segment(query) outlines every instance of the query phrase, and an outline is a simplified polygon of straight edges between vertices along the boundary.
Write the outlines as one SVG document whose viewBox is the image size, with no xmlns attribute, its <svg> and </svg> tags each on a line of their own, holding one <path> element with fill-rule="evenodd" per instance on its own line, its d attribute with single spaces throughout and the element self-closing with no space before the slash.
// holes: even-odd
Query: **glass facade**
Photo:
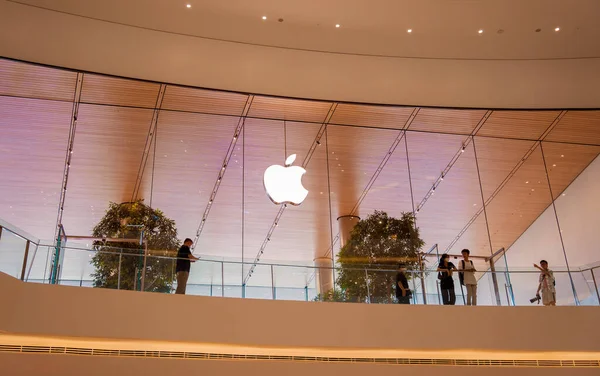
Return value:
<svg viewBox="0 0 600 376">
<path fill-rule="evenodd" d="M 140 198 L 175 221 L 180 237 L 195 239 L 194 253 L 204 259 L 193 265 L 188 288 L 190 294 L 273 299 L 312 300 L 319 291 L 314 259 L 335 258 L 340 248 L 339 216 L 352 215 L 364 218 L 378 209 L 398 218 L 404 212 L 414 213 L 423 241 L 427 273 L 414 275 L 414 303 L 438 304 L 437 258 L 441 253 L 459 254 L 462 248 L 470 249 L 478 270 L 481 304 L 524 305 L 535 295 L 538 274 L 531 265 L 545 258 L 555 272 L 558 304 L 598 304 L 592 267 L 600 261 L 590 240 L 596 231 L 587 218 L 576 215 L 595 205 L 593 189 L 599 181 L 596 157 L 600 152 L 600 111 L 446 109 L 354 104 L 243 94 L 124 79 L 0 59 L 0 148 L 2 152 L 0 195 L 0 218 L 43 239 L 28 263 L 28 280 L 47 281 L 57 217 L 69 237 L 89 236 L 110 202 L 128 202 Z M 275 205 L 266 195 L 262 176 L 270 165 L 281 164 L 292 154 L 298 155 L 294 164 L 307 169 L 302 181 L 309 194 L 301 206 Z M 61 274 L 63 284 L 91 285 L 90 242 L 68 239 Z M 20 278 L 25 240 L 13 240 L 6 230 L 0 239 L 0 270 Z M 458 304 L 463 302 L 457 286 Z"/>
</svg>

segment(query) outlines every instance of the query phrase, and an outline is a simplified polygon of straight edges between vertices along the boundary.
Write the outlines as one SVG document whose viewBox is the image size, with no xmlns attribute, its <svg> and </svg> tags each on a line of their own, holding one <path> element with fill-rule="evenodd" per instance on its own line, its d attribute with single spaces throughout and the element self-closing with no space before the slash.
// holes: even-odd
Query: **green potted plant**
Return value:
<svg viewBox="0 0 600 376">
<path fill-rule="evenodd" d="M 93 230 L 93 236 L 99 238 L 113 238 L 136 239 L 142 238 L 146 241 L 149 254 L 146 260 L 144 291 L 161 292 L 170 292 L 172 288 L 174 272 L 174 260 L 154 256 L 175 256 L 179 245 L 176 226 L 174 221 L 166 217 L 160 210 L 149 207 L 141 200 L 119 204 L 111 202 L 104 216 Z M 96 252 L 91 261 L 96 271 L 92 274 L 94 287 L 130 290 L 141 290 L 141 277 L 143 265 L 144 246 L 136 242 L 113 242 L 95 241 L 93 247 Z"/>
<path fill-rule="evenodd" d="M 401 218 L 394 218 L 382 211 L 375 211 L 374 213 L 359 221 L 351 232 L 349 239 L 336 257 L 339 264 L 336 281 L 338 291 L 330 292 L 319 297 L 325 301 L 351 301 L 356 302 L 387 303 L 394 299 L 395 279 L 397 265 L 401 262 L 406 264 L 408 270 L 419 270 L 420 264 L 420 258 L 419 253 L 424 243 L 415 224 L 415 216 L 411 213 L 402 213 Z M 406 273 L 410 280 L 415 274 Z"/>
</svg>

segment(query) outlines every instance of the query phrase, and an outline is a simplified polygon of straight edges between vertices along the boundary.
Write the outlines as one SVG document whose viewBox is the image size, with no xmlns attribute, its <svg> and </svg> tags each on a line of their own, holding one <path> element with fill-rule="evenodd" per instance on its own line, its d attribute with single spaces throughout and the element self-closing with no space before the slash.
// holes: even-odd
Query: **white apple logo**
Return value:
<svg viewBox="0 0 600 376">
<path fill-rule="evenodd" d="M 263 183 L 267 194 L 271 200 L 276 204 L 285 204 L 300 205 L 308 195 L 308 191 L 303 187 L 301 179 L 306 170 L 299 166 L 290 166 L 296 160 L 296 154 L 292 154 L 285 160 L 285 167 L 280 165 L 272 165 L 265 170 Z"/>
</svg>

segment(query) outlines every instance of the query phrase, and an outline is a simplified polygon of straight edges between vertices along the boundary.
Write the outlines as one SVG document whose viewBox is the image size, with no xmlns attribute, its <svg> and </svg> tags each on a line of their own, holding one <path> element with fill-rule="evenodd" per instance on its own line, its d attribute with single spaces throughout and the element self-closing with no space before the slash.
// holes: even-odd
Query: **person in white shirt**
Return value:
<svg viewBox="0 0 600 376">
<path fill-rule="evenodd" d="M 547 260 L 540 260 L 540 266 L 534 263 L 534 267 L 540 270 L 539 283 L 536 295 L 538 298 L 541 290 L 542 303 L 546 306 L 556 306 L 556 299 L 555 280 L 553 275 L 553 271 L 549 269 Z"/>
<path fill-rule="evenodd" d="M 461 253 L 464 259 L 459 262 L 458 267 L 459 273 L 459 277 L 461 284 L 465 285 L 467 292 L 467 298 L 466 305 L 477 305 L 477 280 L 475 276 L 475 272 L 476 270 L 473 263 L 469 258 L 470 252 L 468 249 L 463 249 Z"/>
</svg>

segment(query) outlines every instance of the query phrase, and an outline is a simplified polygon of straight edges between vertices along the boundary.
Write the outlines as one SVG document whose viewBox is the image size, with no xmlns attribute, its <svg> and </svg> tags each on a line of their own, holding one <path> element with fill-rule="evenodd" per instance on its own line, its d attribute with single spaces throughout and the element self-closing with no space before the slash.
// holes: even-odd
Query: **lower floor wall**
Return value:
<svg viewBox="0 0 600 376">
<path fill-rule="evenodd" d="M 0 352 L 0 367 L 5 375 L 16 376 L 58 375 L 65 376 L 75 375 L 100 376 L 139 375 L 152 376 L 201 374 L 206 375 L 227 375 L 304 376 L 308 374 L 313 376 L 326 375 L 362 376 L 376 372 L 378 376 L 395 375 L 405 372 L 415 376 L 443 374 L 447 376 L 457 375 L 466 376 L 485 374 L 491 376 L 509 375 L 514 376 L 526 375 L 531 376 L 541 375 L 548 376 L 571 375 L 578 376 L 597 375 L 600 371 L 598 367 L 521 367 L 499 366 L 399 365 L 359 363 L 338 363 L 264 360 L 258 361 L 238 360 L 155 359 L 54 354 L 41 354 L 7 353 Z"/>
</svg>

